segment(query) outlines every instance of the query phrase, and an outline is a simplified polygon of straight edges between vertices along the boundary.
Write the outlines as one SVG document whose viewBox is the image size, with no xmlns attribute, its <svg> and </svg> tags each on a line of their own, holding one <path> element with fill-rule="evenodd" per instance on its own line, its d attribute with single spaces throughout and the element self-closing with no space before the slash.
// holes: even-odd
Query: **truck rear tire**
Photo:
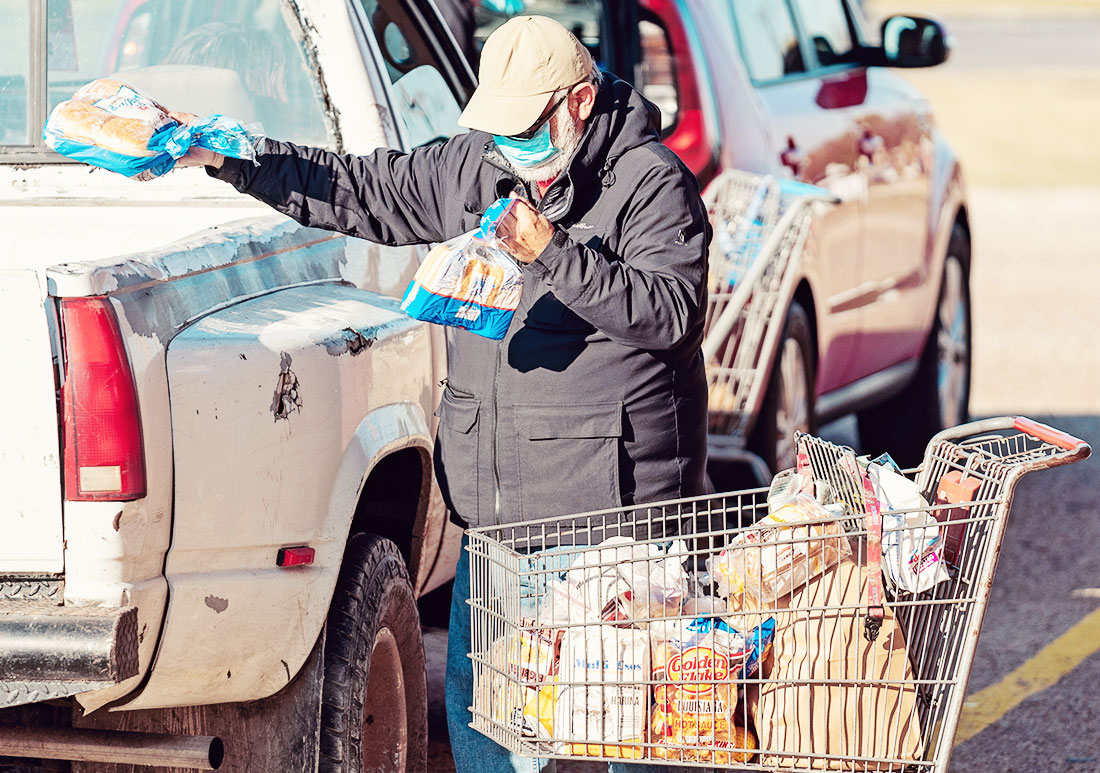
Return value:
<svg viewBox="0 0 1100 773">
<path fill-rule="evenodd" d="M 323 773 L 371 773 L 392 772 L 421 773 L 427 769 L 427 695 L 424 652 L 416 601 L 403 558 L 394 542 L 374 535 L 358 534 L 349 540 L 327 621 L 322 695 L 319 770 Z"/>
</svg>

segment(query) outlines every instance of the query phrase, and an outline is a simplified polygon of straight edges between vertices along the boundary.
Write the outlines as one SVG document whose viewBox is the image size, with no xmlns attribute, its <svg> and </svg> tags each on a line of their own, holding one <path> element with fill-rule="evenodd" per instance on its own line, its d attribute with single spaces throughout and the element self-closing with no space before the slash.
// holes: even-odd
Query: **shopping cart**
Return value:
<svg viewBox="0 0 1100 773">
<path fill-rule="evenodd" d="M 702 348 L 707 368 L 709 396 L 709 429 L 711 458 L 750 463 L 762 483 L 771 475 L 764 461 L 745 450 L 747 435 L 764 399 L 764 392 L 782 332 L 787 309 L 799 275 L 799 261 L 811 220 L 810 206 L 814 201 L 835 202 L 836 198 L 824 188 L 730 169 L 719 176 L 708 188 L 705 197 L 714 231 L 709 256 L 708 304 Z"/>
<path fill-rule="evenodd" d="M 1016 483 L 1029 472 L 1084 460 L 1092 451 L 1086 443 L 1025 418 L 1003 418 L 971 423 L 940 433 L 929 443 L 922 466 L 907 477 L 926 501 L 905 511 L 880 510 L 880 493 L 851 449 L 808 436 L 798 437 L 800 464 L 803 496 L 770 505 L 768 499 L 784 496 L 780 486 L 477 529 L 469 533 L 474 684 L 471 726 L 519 755 L 780 771 L 800 769 L 946 771 Z M 931 523 L 942 580 L 920 593 L 883 585 L 878 544 L 917 528 L 925 539 Z M 807 513 L 776 526 L 778 514 Z"/>
</svg>

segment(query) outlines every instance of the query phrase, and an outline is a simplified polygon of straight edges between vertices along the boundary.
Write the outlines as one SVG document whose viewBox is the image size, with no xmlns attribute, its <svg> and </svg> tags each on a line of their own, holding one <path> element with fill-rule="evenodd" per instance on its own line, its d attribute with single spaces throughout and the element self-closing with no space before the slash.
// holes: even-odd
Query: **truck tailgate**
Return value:
<svg viewBox="0 0 1100 773">
<path fill-rule="evenodd" d="M 50 335 L 46 309 L 45 280 L 32 270 L 0 269 L 0 307 L 4 320 L 3 333 L 0 337 L 0 362 L 5 363 L 0 381 L 0 404 L 5 412 L 0 427 L 0 533 L 0 575 L 27 573 L 61 573 L 63 569 L 61 467 L 55 381 Z"/>
</svg>

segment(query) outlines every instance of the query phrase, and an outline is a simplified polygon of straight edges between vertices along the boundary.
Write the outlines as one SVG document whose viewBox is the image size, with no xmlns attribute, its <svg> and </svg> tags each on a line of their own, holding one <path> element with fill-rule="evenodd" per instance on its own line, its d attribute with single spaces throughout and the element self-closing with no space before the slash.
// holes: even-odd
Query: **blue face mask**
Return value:
<svg viewBox="0 0 1100 773">
<path fill-rule="evenodd" d="M 537 132 L 530 139 L 522 140 L 501 136 L 494 135 L 494 141 L 498 149 L 513 166 L 528 168 L 537 166 L 553 158 L 562 151 L 551 142 L 549 120 L 547 120 Z"/>
</svg>

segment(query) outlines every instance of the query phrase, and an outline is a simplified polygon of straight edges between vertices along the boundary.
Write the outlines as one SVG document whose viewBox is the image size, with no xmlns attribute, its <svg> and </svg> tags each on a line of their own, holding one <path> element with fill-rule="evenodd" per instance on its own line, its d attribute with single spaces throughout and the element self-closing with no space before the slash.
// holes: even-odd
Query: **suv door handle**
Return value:
<svg viewBox="0 0 1100 773">
<path fill-rule="evenodd" d="M 781 163 L 785 166 L 791 169 L 795 177 L 799 177 L 804 163 L 804 156 L 801 150 L 796 144 L 793 137 L 788 137 L 788 145 L 787 149 L 781 152 L 780 157 Z"/>
</svg>

